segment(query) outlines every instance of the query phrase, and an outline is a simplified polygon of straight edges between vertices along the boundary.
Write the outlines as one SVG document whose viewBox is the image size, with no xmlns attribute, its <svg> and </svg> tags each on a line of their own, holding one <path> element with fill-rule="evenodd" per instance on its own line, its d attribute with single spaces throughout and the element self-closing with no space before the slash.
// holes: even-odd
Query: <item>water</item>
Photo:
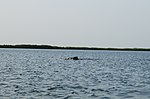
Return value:
<svg viewBox="0 0 150 99">
<path fill-rule="evenodd" d="M 0 49 L 0 99 L 150 99 L 150 52 L 133 52 L 101 51 L 85 51 L 77 50 L 79 51 L 67 50 L 44 50 L 6 49 Z M 77 56 L 83 60 L 64 60 L 64 58 L 72 57 Z"/>
</svg>

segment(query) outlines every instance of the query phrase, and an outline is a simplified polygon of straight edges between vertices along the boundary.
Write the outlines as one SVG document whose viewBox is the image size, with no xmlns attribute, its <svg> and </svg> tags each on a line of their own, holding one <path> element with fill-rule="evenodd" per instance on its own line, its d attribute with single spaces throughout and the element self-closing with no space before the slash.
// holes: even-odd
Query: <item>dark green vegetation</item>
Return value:
<svg viewBox="0 0 150 99">
<path fill-rule="evenodd" d="M 68 49 L 75 50 L 107 50 L 122 51 L 150 51 L 150 48 L 101 48 L 87 47 L 61 47 L 57 46 L 43 45 L 0 45 L 0 48 L 16 48 L 31 49 L 66 49 L 70 50 Z"/>
</svg>

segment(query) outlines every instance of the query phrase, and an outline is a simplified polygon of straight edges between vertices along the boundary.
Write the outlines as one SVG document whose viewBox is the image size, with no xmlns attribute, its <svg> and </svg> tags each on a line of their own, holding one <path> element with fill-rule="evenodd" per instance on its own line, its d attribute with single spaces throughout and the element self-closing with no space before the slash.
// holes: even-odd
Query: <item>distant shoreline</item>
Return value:
<svg viewBox="0 0 150 99">
<path fill-rule="evenodd" d="M 57 46 L 45 45 L 26 45 L 22 44 L 24 45 L 0 45 L 0 48 L 14 48 L 29 49 L 59 49 L 74 50 L 106 50 L 111 51 L 109 50 L 114 51 L 150 51 L 150 48 L 103 48 L 89 47 L 61 47 Z"/>
</svg>

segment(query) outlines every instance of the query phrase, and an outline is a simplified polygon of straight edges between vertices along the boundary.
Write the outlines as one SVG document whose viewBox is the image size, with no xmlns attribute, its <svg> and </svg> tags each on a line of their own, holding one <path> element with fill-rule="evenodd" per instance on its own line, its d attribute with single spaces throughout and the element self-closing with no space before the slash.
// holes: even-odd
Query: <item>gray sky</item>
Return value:
<svg viewBox="0 0 150 99">
<path fill-rule="evenodd" d="M 83 46 L 104 47 L 150 47 L 150 0 L 0 0 L 0 44 L 45 44 L 65 46 Z"/>
</svg>

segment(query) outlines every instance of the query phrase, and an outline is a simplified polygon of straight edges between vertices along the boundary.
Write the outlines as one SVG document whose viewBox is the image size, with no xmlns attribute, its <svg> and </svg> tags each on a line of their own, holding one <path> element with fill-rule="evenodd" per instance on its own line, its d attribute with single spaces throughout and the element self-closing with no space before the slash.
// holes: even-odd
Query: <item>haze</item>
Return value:
<svg viewBox="0 0 150 99">
<path fill-rule="evenodd" d="M 104 47 L 150 47 L 150 0 L 1 0 L 0 3 L 0 44 L 43 44 L 65 46 L 81 46 Z"/>
</svg>

